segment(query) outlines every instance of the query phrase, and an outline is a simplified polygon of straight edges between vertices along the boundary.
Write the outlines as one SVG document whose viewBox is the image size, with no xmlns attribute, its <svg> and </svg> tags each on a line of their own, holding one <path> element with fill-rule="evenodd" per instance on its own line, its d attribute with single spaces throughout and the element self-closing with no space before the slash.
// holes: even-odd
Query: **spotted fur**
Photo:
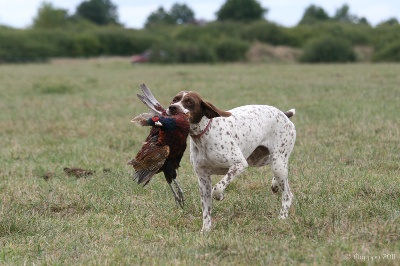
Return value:
<svg viewBox="0 0 400 266">
<path fill-rule="evenodd" d="M 258 167 L 270 164 L 273 174 L 271 190 L 275 193 L 282 190 L 282 206 L 279 217 L 283 219 L 287 218 L 293 197 L 289 187 L 288 176 L 288 165 L 289 157 L 294 146 L 296 137 L 295 125 L 288 119 L 296 113 L 294 109 L 285 113 L 272 106 L 262 105 L 250 105 L 234 108 L 228 112 L 220 110 L 210 103 L 203 100 L 197 92 L 180 92 L 173 100 L 167 111 L 174 113 L 177 109 L 186 113 L 190 113 L 190 159 L 198 178 L 199 187 L 202 205 L 203 221 L 202 231 L 207 231 L 211 229 L 212 199 L 224 200 L 224 191 L 229 184 L 249 166 Z M 211 175 L 224 175 L 222 179 L 212 187 Z"/>
</svg>

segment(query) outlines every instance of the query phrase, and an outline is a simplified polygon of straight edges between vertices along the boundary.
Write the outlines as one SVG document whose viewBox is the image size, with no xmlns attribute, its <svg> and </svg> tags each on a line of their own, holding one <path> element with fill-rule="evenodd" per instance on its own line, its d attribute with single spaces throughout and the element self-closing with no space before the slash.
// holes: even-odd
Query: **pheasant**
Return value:
<svg viewBox="0 0 400 266">
<path fill-rule="evenodd" d="M 158 173 L 163 172 L 167 182 L 172 190 L 176 202 L 183 208 L 184 204 L 184 199 L 183 192 L 176 179 L 179 166 L 187 145 L 186 141 L 189 133 L 189 124 L 187 114 L 179 113 L 168 115 L 165 109 L 154 97 L 146 85 L 142 84 L 141 87 L 144 95 L 138 95 L 139 99 L 150 109 L 150 113 L 141 114 L 130 121 L 138 123 L 142 126 L 150 126 L 152 127 L 148 136 L 141 149 L 137 154 L 135 158 L 128 162 L 128 165 L 132 165 L 135 170 L 134 178 L 140 184 L 147 185 L 154 175 Z M 171 183 L 174 182 L 176 191 Z"/>
</svg>

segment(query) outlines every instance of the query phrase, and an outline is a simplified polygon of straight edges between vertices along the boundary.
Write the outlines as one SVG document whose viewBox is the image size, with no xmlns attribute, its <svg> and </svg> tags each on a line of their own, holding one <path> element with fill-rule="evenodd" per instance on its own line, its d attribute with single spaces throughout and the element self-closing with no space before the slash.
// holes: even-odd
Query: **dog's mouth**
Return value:
<svg viewBox="0 0 400 266">
<path fill-rule="evenodd" d="M 189 120 L 191 117 L 191 116 L 190 112 L 185 112 L 187 113 L 184 113 L 187 119 Z"/>
<path fill-rule="evenodd" d="M 190 114 L 189 110 L 183 109 L 179 107 L 173 106 L 175 107 L 169 107 L 166 112 L 167 112 L 167 114 L 171 116 L 175 115 L 182 114 L 186 115 L 189 119 L 190 115 Z"/>
<path fill-rule="evenodd" d="M 191 116 L 190 113 L 191 112 L 185 112 L 182 111 L 178 112 L 174 112 L 168 113 L 168 112 L 166 113 L 170 116 L 183 116 L 189 121 Z"/>
<path fill-rule="evenodd" d="M 184 116 L 187 121 L 190 121 L 190 116 L 191 118 L 190 112 L 186 110 L 172 111 L 171 112 L 168 108 L 167 110 L 167 114 L 170 116 L 182 116 L 180 117 Z"/>
</svg>

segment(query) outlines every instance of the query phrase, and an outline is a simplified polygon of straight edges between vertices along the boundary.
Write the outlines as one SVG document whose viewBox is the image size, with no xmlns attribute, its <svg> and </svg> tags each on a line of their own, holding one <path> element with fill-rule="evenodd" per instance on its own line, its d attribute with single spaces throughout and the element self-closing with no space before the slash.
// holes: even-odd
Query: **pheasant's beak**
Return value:
<svg viewBox="0 0 400 266">
<path fill-rule="evenodd" d="M 155 123 L 156 126 L 163 126 L 161 122 L 157 121 Z"/>
</svg>

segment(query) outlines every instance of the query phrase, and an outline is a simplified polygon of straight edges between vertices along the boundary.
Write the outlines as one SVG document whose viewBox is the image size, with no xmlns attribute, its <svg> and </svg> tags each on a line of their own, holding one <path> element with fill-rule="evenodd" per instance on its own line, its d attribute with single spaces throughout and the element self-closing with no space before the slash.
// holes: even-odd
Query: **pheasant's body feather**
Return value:
<svg viewBox="0 0 400 266">
<path fill-rule="evenodd" d="M 168 183 L 171 183 L 176 177 L 176 170 L 179 166 L 182 157 L 187 146 L 186 142 L 189 131 L 189 124 L 185 115 L 183 114 L 179 114 L 172 116 L 158 116 L 148 119 L 147 124 L 152 127 L 146 141 L 134 159 L 129 162 L 128 164 L 132 165 L 135 170 L 135 178 L 139 182 L 137 183 L 146 185 L 154 175 L 162 171 L 163 172 Z M 163 126 L 156 126 L 156 122 L 158 122 Z"/>
</svg>

